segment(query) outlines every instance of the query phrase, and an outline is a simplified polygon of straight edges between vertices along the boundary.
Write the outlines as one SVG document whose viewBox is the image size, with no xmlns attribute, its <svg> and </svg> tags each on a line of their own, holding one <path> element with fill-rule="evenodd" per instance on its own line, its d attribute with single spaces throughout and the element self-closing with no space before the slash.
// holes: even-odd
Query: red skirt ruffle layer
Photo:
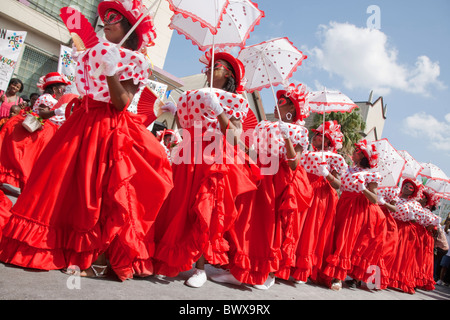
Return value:
<svg viewBox="0 0 450 320">
<path fill-rule="evenodd" d="M 305 221 L 301 233 L 296 252 L 297 259 L 296 263 L 291 272 L 291 274 L 294 279 L 306 282 L 310 276 L 313 281 L 321 279 L 321 270 L 324 256 L 330 255 L 330 248 L 333 235 L 336 210 L 336 206 L 339 198 L 337 192 L 323 177 L 312 174 L 307 174 L 312 187 L 313 193 L 313 197 L 311 207 L 307 209 Z"/>
<path fill-rule="evenodd" d="M 336 220 L 333 249 L 331 254 L 326 259 L 324 273 L 328 277 L 338 279 L 344 281 L 347 275 L 357 280 L 368 282 L 373 275 L 373 271 L 383 272 L 384 264 L 380 260 L 386 235 L 386 221 L 385 216 L 378 205 L 370 203 L 368 199 L 361 193 L 343 192 L 339 200 L 336 211 Z M 373 270 L 369 268 L 370 266 L 379 267 Z"/>
<path fill-rule="evenodd" d="M 407 222 L 396 220 L 398 232 L 398 244 L 396 253 L 392 262 L 392 264 L 388 270 L 390 276 L 389 287 L 396 288 L 408 293 L 415 293 L 416 281 L 415 282 L 416 270 L 416 256 L 415 258 L 416 251 L 415 246 L 417 237 L 418 237 L 416 228 L 413 222 Z"/>
<path fill-rule="evenodd" d="M 382 210 L 385 215 L 386 219 L 386 238 L 383 245 L 383 249 L 382 253 L 381 258 L 384 263 L 385 268 L 382 269 L 381 282 L 381 289 L 385 289 L 388 287 L 390 279 L 390 271 L 396 255 L 397 253 L 399 238 L 398 233 L 398 229 L 396 221 L 392 216 L 389 211 L 383 205 Z"/>
<path fill-rule="evenodd" d="M 101 254 L 106 252 L 112 267 L 121 281 L 136 275 L 144 276 L 153 273 L 151 260 L 154 250 L 154 222 L 162 204 L 173 186 L 170 164 L 163 148 L 152 134 L 129 112 L 119 112 L 109 105 L 89 100 L 89 111 L 79 107 L 55 134 L 36 163 L 29 180 L 12 211 L 12 215 L 3 229 L 3 236 L 0 246 L 0 261 L 25 267 L 48 270 L 66 268 L 74 264 L 82 270 L 88 268 Z"/>
<path fill-rule="evenodd" d="M 239 217 L 229 234 L 232 246 L 229 269 L 236 279 L 244 283 L 251 284 L 260 284 L 264 283 L 270 272 L 274 272 L 277 277 L 288 280 L 292 268 L 295 264 L 296 258 L 296 250 L 300 234 L 305 218 L 305 210 L 310 206 L 312 198 L 312 189 L 304 168 L 300 166 L 293 172 L 285 162 L 280 162 L 280 168 L 276 174 L 264 176 L 260 183 L 256 192 L 246 199 L 242 199 L 242 209 Z"/>
<path fill-rule="evenodd" d="M 238 215 L 237 203 L 239 198 L 256 189 L 254 172 L 248 164 L 241 164 L 236 159 L 241 156 L 245 157 L 239 149 L 231 147 L 227 142 L 223 145 L 225 149 L 232 150 L 232 154 L 225 152 L 212 153 L 212 157 L 216 157 L 216 161 L 206 156 L 206 150 L 212 151 L 212 144 L 201 137 L 194 137 L 192 129 L 191 132 L 192 141 L 185 139 L 179 147 L 181 151 L 179 157 L 185 159 L 184 163 L 173 164 L 174 188 L 163 206 L 156 222 L 156 234 L 157 244 L 154 259 L 156 273 L 172 277 L 183 271 L 190 270 L 195 262 L 202 256 L 212 265 L 226 265 L 230 262 L 228 258 L 229 244 L 224 235 L 234 223 Z M 205 157 L 201 162 L 197 157 L 201 154 Z M 191 154 L 186 154 L 187 150 L 191 150 Z M 174 159 L 174 163 L 181 159 Z"/>
<path fill-rule="evenodd" d="M 0 226 L 6 225 L 6 221 L 8 221 L 10 216 L 10 210 L 12 206 L 12 202 L 0 189 Z M 0 240 L 2 236 L 2 230 L 0 227 Z"/>
<path fill-rule="evenodd" d="M 417 223 L 414 223 L 415 229 L 416 227 L 417 236 L 415 248 L 415 261 L 415 281 L 416 287 L 422 289 L 430 291 L 435 289 L 435 283 L 433 275 L 434 271 L 434 239 L 431 233 L 423 226 Z"/>
<path fill-rule="evenodd" d="M 32 133 L 28 132 L 22 125 L 26 115 L 23 111 L 22 113 L 12 118 L 5 124 L 0 132 L 0 182 L 6 183 L 19 188 L 23 189 L 38 158 L 45 147 L 54 135 L 58 128 L 55 124 L 47 120 L 42 128 Z"/>
</svg>

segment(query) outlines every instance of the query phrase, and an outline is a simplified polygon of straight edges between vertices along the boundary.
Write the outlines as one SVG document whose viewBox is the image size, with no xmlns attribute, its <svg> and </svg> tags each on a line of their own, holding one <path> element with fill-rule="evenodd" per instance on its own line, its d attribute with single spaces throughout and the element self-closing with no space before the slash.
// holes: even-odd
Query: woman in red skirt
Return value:
<svg viewBox="0 0 450 320">
<path fill-rule="evenodd" d="M 416 262 L 415 258 L 417 234 L 414 223 L 417 215 L 422 210 L 420 205 L 416 200 L 422 185 L 417 179 L 405 179 L 402 184 L 398 202 L 396 204 L 396 211 L 392 213 L 397 225 L 398 239 L 398 245 L 394 257 L 390 263 L 386 265 L 388 273 L 390 278 L 388 287 L 397 288 L 408 293 L 415 293 Z"/>
<path fill-rule="evenodd" d="M 83 99 L 45 148 L 35 165 L 27 185 L 11 211 L 12 215 L 3 229 L 3 235 L 0 247 L 0 261 L 26 267 L 46 270 L 67 268 L 66 272 L 83 276 L 103 276 L 107 269 L 107 261 L 120 280 L 152 274 L 152 257 L 154 249 L 154 221 L 164 200 L 173 187 L 170 165 L 164 150 L 152 133 L 145 128 L 140 119 L 125 109 L 141 85 L 145 85 L 148 80 L 149 64 L 138 49 L 145 46 L 154 36 L 153 26 L 150 17 L 146 18 L 120 49 L 113 44 L 119 43 L 138 18 L 143 6 L 138 1 L 102 1 L 98 8 L 99 14 L 105 25 L 105 38 L 111 42 L 102 42 L 80 53 L 78 60 L 76 84 Z M 96 78 L 96 70 L 103 64 L 102 74 Z"/>
<path fill-rule="evenodd" d="M 305 212 L 310 205 L 312 197 L 312 189 L 304 169 L 300 163 L 301 152 L 308 148 L 308 131 L 303 125 L 303 120 L 309 113 L 309 105 L 306 98 L 307 93 L 303 85 L 296 86 L 291 85 L 285 90 L 277 91 L 278 106 L 274 113 L 276 118 L 281 117 L 280 122 L 261 121 L 256 127 L 254 133 L 254 144 L 256 148 L 258 157 L 258 164 L 264 176 L 260 182 L 257 190 L 244 205 L 238 219 L 229 233 L 231 245 L 229 271 L 211 278 L 215 281 L 237 284 L 244 283 L 253 285 L 257 289 L 267 290 L 275 283 L 275 277 L 289 279 L 291 269 L 295 264 L 295 257 L 297 245 L 305 216 Z"/>
<path fill-rule="evenodd" d="M 376 166 L 378 155 L 374 145 L 362 140 L 354 146 L 356 147 L 352 157 L 354 164 L 341 179 L 341 189 L 342 193 L 339 199 L 336 210 L 335 230 L 331 253 L 325 260 L 323 271 L 324 275 L 333 279 L 331 283 L 331 289 L 339 291 L 342 287 L 342 282 L 348 274 L 355 280 L 366 281 L 371 275 L 368 266 L 377 265 L 381 254 L 383 242 L 385 238 L 385 220 L 384 215 L 377 203 L 377 187 L 382 178 L 378 172 L 370 170 Z"/>
<path fill-rule="evenodd" d="M 416 276 L 416 287 L 426 290 L 435 290 L 434 271 L 434 234 L 437 230 L 441 221 L 440 217 L 432 213 L 432 211 L 436 210 L 436 206 L 440 200 L 433 190 L 425 186 L 423 186 L 419 196 L 418 202 L 422 205 L 422 210 L 416 217 L 417 222 L 416 229 L 418 236 L 416 250 L 417 267 Z"/>
<path fill-rule="evenodd" d="M 38 158 L 47 144 L 54 135 L 59 126 L 53 120 L 59 121 L 60 116 L 48 113 L 45 120 L 41 120 L 42 127 L 33 132 L 29 132 L 22 125 L 27 115 L 23 110 L 19 115 L 11 119 L 4 126 L 0 132 L 0 182 L 6 183 L 19 188 L 23 189 Z M 52 72 L 41 78 L 38 86 L 43 93 L 34 104 L 32 112 L 36 117 L 43 116 L 39 113 L 44 109 L 47 114 L 47 110 L 51 110 L 64 93 L 65 87 L 71 83 L 62 75 L 56 72 Z"/>
<path fill-rule="evenodd" d="M 322 267 L 323 255 L 328 256 L 333 233 L 336 210 L 336 206 L 339 198 L 337 192 L 341 184 L 340 177 L 346 173 L 348 166 L 342 156 L 337 154 L 337 150 L 342 148 L 343 135 L 340 129 L 340 125 L 335 121 L 328 121 L 312 131 L 316 133 L 312 139 L 313 151 L 305 152 L 302 157 L 302 165 L 305 169 L 307 173 L 313 189 L 313 198 L 311 206 L 307 211 L 305 221 L 297 248 L 296 256 L 297 260 L 295 266 L 292 270 L 292 276 L 296 283 L 306 283 L 309 277 L 314 281 L 326 281 L 320 271 Z"/>
<path fill-rule="evenodd" d="M 383 244 L 383 249 L 380 261 L 381 274 L 380 285 L 380 289 L 386 289 L 389 284 L 389 271 L 395 258 L 397 252 L 398 242 L 398 232 L 397 223 L 393 215 L 397 210 L 396 203 L 399 201 L 400 187 L 384 187 L 378 189 L 378 203 L 386 218 L 386 238 Z"/>
<path fill-rule="evenodd" d="M 213 80 L 212 87 L 184 92 L 177 103 L 177 119 L 182 132 L 182 140 L 172 151 L 172 163 L 174 182 L 174 188 L 162 209 L 156 222 L 156 232 L 157 244 L 155 258 L 156 272 L 160 275 L 172 277 L 181 272 L 189 270 L 195 265 L 192 276 L 184 283 L 189 287 L 200 288 L 207 280 L 204 263 L 215 265 L 227 264 L 229 245 L 224 236 L 234 222 L 238 214 L 236 203 L 239 197 L 256 189 L 244 161 L 245 155 L 237 146 L 237 134 L 242 128 L 242 120 L 248 112 L 248 101 L 240 95 L 245 71 L 242 63 L 231 54 L 224 52 L 216 52 L 213 66 L 211 58 L 205 72 L 208 81 Z"/>
</svg>

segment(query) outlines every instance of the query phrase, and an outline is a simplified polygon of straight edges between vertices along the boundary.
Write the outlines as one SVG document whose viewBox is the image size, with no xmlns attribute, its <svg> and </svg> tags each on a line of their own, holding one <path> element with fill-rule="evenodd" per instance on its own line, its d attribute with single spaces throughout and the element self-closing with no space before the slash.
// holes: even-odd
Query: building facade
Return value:
<svg viewBox="0 0 450 320">
<path fill-rule="evenodd" d="M 70 6 L 78 9 L 89 21 L 95 28 L 99 35 L 103 36 L 101 29 L 102 24 L 97 14 L 97 6 L 101 0 L 3 0 L 0 9 L 0 29 L 4 29 L 27 32 L 24 49 L 15 69 L 13 77 L 23 80 L 25 88 L 23 93 L 28 95 L 37 91 L 36 84 L 40 77 L 50 72 L 57 71 L 61 45 L 70 46 L 71 40 L 70 34 L 59 16 L 60 8 Z M 156 2 L 152 10 L 157 34 L 154 47 L 149 48 L 148 53 L 154 68 L 154 78 L 167 83 L 170 89 L 183 85 L 176 77 L 167 73 L 163 70 L 173 31 L 168 26 L 172 15 L 167 1 L 157 0 L 144 0 L 145 5 L 149 7 Z"/>
</svg>

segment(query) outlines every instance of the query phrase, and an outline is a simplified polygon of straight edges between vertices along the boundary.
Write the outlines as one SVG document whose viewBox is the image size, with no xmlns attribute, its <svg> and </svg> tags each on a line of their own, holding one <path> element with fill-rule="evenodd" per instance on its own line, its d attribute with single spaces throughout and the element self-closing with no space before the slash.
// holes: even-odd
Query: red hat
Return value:
<svg viewBox="0 0 450 320">
<path fill-rule="evenodd" d="M 38 84 L 37 82 L 37 87 L 42 91 L 43 91 L 50 85 L 55 84 L 59 84 L 70 85 L 71 83 L 67 78 L 66 76 L 57 72 L 51 72 L 46 75 L 40 78 Z"/>
<path fill-rule="evenodd" d="M 406 182 L 407 184 L 408 182 L 412 184 L 414 188 L 414 192 L 413 193 L 409 198 L 413 199 L 417 197 L 418 196 L 420 191 L 421 191 L 423 185 L 416 179 L 412 179 L 406 178 L 402 183 L 402 188 Z"/>
<path fill-rule="evenodd" d="M 133 25 L 138 21 L 142 14 L 146 13 L 147 8 L 144 6 L 140 0 L 103 0 L 98 6 L 98 13 L 103 22 L 103 20 L 105 13 L 108 9 L 113 9 L 119 12 Z M 139 37 L 138 50 L 139 50 L 146 46 L 154 45 L 153 41 L 156 37 L 156 33 L 154 27 L 153 21 L 149 14 L 147 15 L 140 24 L 136 27 L 135 31 Z"/>
<path fill-rule="evenodd" d="M 368 159 L 370 167 L 373 168 L 377 166 L 378 162 L 378 152 L 377 152 L 375 144 L 368 142 L 364 139 L 362 140 L 361 140 L 357 143 L 355 143 L 355 146 L 361 149 L 365 157 Z"/>
<path fill-rule="evenodd" d="M 427 202 L 424 207 L 431 208 L 439 203 L 440 199 L 437 195 L 435 191 L 430 188 L 426 186 L 422 186 L 420 194 L 420 197 L 426 196 L 427 200 Z"/>
<path fill-rule="evenodd" d="M 231 65 L 233 69 L 236 83 L 236 92 L 240 93 L 244 92 L 244 87 L 245 79 L 244 81 L 245 73 L 245 68 L 242 62 L 238 59 L 229 53 L 224 51 L 214 52 L 214 61 L 221 60 L 227 61 Z M 212 54 L 212 50 L 211 50 L 205 54 L 205 56 L 206 60 L 200 59 L 200 61 L 206 64 L 211 67 Z"/>
<path fill-rule="evenodd" d="M 302 121 L 310 115 L 310 108 L 308 96 L 308 93 L 305 86 L 302 83 L 296 86 L 293 84 L 291 84 L 284 89 L 286 90 L 279 90 L 276 95 L 278 100 L 283 96 L 289 98 L 293 103 L 296 109 L 296 118 L 292 121 Z"/>
<path fill-rule="evenodd" d="M 323 124 L 322 124 L 316 129 L 311 129 L 311 131 L 325 135 L 326 138 L 330 141 L 332 149 L 333 148 L 335 152 L 343 147 L 343 135 L 340 129 L 341 127 L 336 120 L 332 120 L 334 121 L 326 121 L 325 124 L 325 130 Z"/>
</svg>

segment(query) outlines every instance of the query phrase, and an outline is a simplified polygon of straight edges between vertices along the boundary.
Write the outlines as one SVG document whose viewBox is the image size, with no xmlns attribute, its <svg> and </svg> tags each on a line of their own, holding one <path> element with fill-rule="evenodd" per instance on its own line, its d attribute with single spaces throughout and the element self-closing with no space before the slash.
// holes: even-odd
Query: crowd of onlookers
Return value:
<svg viewBox="0 0 450 320">
<path fill-rule="evenodd" d="M 450 282 L 450 252 L 449 248 L 450 244 L 450 233 L 449 229 L 450 223 L 450 213 L 449 213 L 443 225 L 438 230 L 438 234 L 435 241 L 435 261 L 434 278 L 437 285 L 442 285 L 449 286 Z"/>
</svg>

